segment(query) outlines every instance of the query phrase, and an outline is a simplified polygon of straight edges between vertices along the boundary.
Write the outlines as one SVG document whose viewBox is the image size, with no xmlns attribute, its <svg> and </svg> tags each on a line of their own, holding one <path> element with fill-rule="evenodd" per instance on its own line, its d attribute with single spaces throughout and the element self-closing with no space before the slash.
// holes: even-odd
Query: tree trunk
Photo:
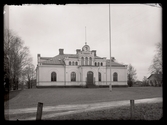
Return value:
<svg viewBox="0 0 167 125">
<path fill-rule="evenodd" d="M 31 89 L 32 87 L 32 82 L 34 81 L 29 82 L 31 83 Z"/>
</svg>

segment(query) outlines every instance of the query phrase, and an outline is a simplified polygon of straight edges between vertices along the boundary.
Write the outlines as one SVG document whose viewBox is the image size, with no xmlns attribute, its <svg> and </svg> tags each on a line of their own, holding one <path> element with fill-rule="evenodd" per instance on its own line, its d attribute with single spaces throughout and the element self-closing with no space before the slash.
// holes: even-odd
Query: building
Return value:
<svg viewBox="0 0 167 125">
<path fill-rule="evenodd" d="M 94 87 L 109 86 L 110 82 L 110 60 L 105 58 L 100 57 L 96 55 L 96 50 L 90 50 L 89 46 L 85 44 L 82 48 L 82 50 L 80 49 L 76 49 L 76 54 L 64 54 L 64 50 L 63 49 L 59 49 L 59 53 L 57 56 L 53 57 L 43 57 L 42 58 L 40 54 L 37 55 L 37 60 L 38 62 L 36 70 L 37 82 L 37 87 Z M 111 72 L 112 76 L 112 86 L 127 86 L 127 65 L 123 65 L 118 63 L 114 61 L 114 58 L 112 58 L 112 62 L 111 64 L 112 68 Z"/>
<path fill-rule="evenodd" d="M 162 86 L 162 74 L 152 74 L 147 78 L 148 80 L 149 85 L 154 86 Z"/>
</svg>

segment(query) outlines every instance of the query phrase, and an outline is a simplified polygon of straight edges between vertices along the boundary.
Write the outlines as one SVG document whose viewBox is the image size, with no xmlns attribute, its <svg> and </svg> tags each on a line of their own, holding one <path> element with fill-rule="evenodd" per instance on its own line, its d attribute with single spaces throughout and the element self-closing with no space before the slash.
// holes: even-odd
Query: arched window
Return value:
<svg viewBox="0 0 167 125">
<path fill-rule="evenodd" d="M 82 56 L 81 61 L 81 65 L 84 65 L 84 58 Z"/>
<path fill-rule="evenodd" d="M 74 65 L 74 61 L 73 60 L 72 65 Z"/>
<path fill-rule="evenodd" d="M 71 65 L 71 61 L 70 60 L 69 65 Z"/>
<path fill-rule="evenodd" d="M 113 75 L 113 81 L 118 81 L 118 74 L 115 72 Z"/>
<path fill-rule="evenodd" d="M 98 61 L 98 66 L 100 66 L 100 63 Z"/>
<path fill-rule="evenodd" d="M 85 65 L 88 65 L 88 57 L 86 57 L 85 60 Z"/>
<path fill-rule="evenodd" d="M 56 77 L 57 77 L 56 73 L 54 72 L 52 72 L 51 75 L 51 81 L 57 81 Z"/>
<path fill-rule="evenodd" d="M 101 81 L 101 74 L 102 73 L 98 72 L 98 81 Z"/>
<path fill-rule="evenodd" d="M 76 62 L 75 65 L 78 65 L 78 62 Z"/>
<path fill-rule="evenodd" d="M 89 65 L 92 65 L 92 58 L 90 56 L 89 61 Z"/>
<path fill-rule="evenodd" d="M 76 81 L 76 74 L 77 73 L 73 72 L 71 74 L 71 81 Z"/>
<path fill-rule="evenodd" d="M 101 66 L 103 66 L 103 63 L 101 61 Z"/>
<path fill-rule="evenodd" d="M 97 63 L 95 61 L 95 66 L 97 66 Z"/>
</svg>

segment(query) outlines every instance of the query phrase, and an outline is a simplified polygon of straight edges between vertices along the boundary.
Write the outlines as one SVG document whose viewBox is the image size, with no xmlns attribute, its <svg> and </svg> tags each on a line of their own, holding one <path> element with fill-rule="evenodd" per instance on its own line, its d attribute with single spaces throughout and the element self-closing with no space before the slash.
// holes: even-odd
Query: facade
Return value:
<svg viewBox="0 0 167 125">
<path fill-rule="evenodd" d="M 41 57 L 39 53 L 37 56 L 37 60 L 38 62 L 36 70 L 37 75 L 37 87 L 89 87 L 94 87 L 109 86 L 110 82 L 110 60 L 100 57 L 96 55 L 96 50 L 91 51 L 89 46 L 88 45 L 84 45 L 81 49 L 83 50 L 79 49 L 76 50 L 76 54 L 64 54 L 64 50 L 63 49 L 59 49 L 59 53 L 57 56 L 53 57 Z M 112 80 L 112 86 L 127 86 L 127 65 L 123 65 L 118 63 L 114 61 L 114 58 L 112 58 L 111 68 Z"/>
</svg>

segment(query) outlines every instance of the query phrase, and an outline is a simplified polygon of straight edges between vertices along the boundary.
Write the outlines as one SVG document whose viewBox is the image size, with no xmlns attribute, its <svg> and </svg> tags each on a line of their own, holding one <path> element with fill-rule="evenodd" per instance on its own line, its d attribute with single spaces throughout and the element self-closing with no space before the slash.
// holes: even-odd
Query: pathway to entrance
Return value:
<svg viewBox="0 0 167 125">
<path fill-rule="evenodd" d="M 43 111 L 42 120 L 46 120 L 50 118 L 59 116 L 71 114 L 75 113 L 79 113 L 84 112 L 97 110 L 111 108 L 122 106 L 130 106 L 130 101 L 128 100 L 124 100 L 122 101 L 117 101 L 103 102 L 97 103 L 81 104 L 65 105 L 49 106 L 43 107 Z M 23 115 L 27 113 L 36 113 L 37 109 L 37 107 L 32 107 L 34 108 L 29 108 L 15 109 L 5 110 L 5 114 L 14 115 L 14 114 L 16 115 L 23 114 Z M 157 97 L 159 98 L 155 98 L 139 99 L 135 100 L 135 104 L 148 103 L 153 103 L 162 102 L 162 97 Z M 36 119 L 35 116 L 29 116 L 31 117 L 21 118 L 22 119 L 17 118 L 17 119 L 10 117 L 9 121 L 10 120 L 34 120 Z"/>
</svg>

